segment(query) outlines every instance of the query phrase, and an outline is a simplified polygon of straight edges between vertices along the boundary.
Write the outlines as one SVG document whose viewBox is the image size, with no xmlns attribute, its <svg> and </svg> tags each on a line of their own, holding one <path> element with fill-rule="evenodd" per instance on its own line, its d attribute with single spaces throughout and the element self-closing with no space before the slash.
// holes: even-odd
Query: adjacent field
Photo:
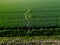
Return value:
<svg viewBox="0 0 60 45">
<path fill-rule="evenodd" d="M 47 45 L 54 45 L 52 44 L 57 45 L 55 44 L 59 45 L 60 43 L 59 39 L 60 41 L 60 37 L 58 36 L 49 36 L 51 37 L 45 36 L 32 36 L 34 37 L 28 36 L 24 36 L 22 37 L 0 37 L 0 45 L 18 45 L 16 44 L 21 45 L 28 45 L 26 44 L 31 45 L 37 45 L 35 44 L 40 45 L 40 44 Z"/>
</svg>

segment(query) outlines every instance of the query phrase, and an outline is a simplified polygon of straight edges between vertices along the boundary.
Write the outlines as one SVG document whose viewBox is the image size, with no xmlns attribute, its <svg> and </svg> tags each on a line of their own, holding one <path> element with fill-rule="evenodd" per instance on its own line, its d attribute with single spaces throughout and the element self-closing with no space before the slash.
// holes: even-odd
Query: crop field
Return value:
<svg viewBox="0 0 60 45">
<path fill-rule="evenodd" d="M 30 21 L 31 23 L 29 24 L 33 27 L 34 26 L 38 27 L 41 26 L 39 27 L 48 26 L 46 27 L 53 26 L 60 26 L 60 4 L 59 6 L 60 2 L 59 0 L 58 1 L 54 0 L 1 0 L 0 3 L 0 27 L 6 27 L 4 28 L 11 27 L 9 28 L 18 27 L 26 26 L 26 25 L 28 21 L 29 19 Z M 28 19 L 27 21 L 24 14 L 29 10 L 31 9 L 31 11 L 29 12 L 32 16 L 31 15 L 30 19 L 27 17 L 29 16 L 26 16 Z M 27 13 L 26 15 L 28 15 Z M 37 4 L 37 2 L 38 2 L 38 3 Z"/>
<path fill-rule="evenodd" d="M 34 37 L 28 36 L 25 36 L 21 37 L 0 37 L 0 45 L 60 45 L 60 37 L 58 36 L 50 36 L 52 37 L 44 36 L 32 36 Z"/>
<path fill-rule="evenodd" d="M 34 45 L 42 45 L 40 44 L 44 45 L 60 45 L 60 0 L 0 0 L 0 45 L 31 45 L 29 44 Z M 52 41 L 53 42 L 48 42 L 48 41 Z M 42 43 L 43 41 L 43 44 Z"/>
<path fill-rule="evenodd" d="M 55 1 L 57 0 L 0 0 L 0 33 L 1 35 L 0 36 L 9 36 L 6 34 L 10 34 L 8 35 L 13 36 L 13 32 L 15 36 L 20 36 L 20 34 L 24 36 L 25 33 L 25 35 L 28 34 L 25 28 L 29 29 L 31 26 L 33 29 L 30 30 L 32 30 L 30 33 L 36 32 L 32 35 L 39 35 L 37 34 L 42 35 L 41 32 L 45 31 L 46 29 L 47 31 L 43 33 L 44 36 L 44 34 L 48 35 L 52 35 L 52 34 L 56 35 L 60 35 L 60 1 L 59 0 Z M 52 29 L 53 28 L 49 29 L 51 28 L 47 29 L 49 27 L 55 27 Z M 42 27 L 47 27 L 44 29 L 42 29 Z M 39 30 L 37 32 L 34 30 Z M 40 30 L 40 28 L 43 30 L 43 31 Z M 52 33 L 49 33 L 50 30 Z M 37 28 L 39 29 L 35 29 L 33 28 Z M 57 28 L 59 29 L 54 29 L 56 28 Z M 54 32 L 56 31 L 57 33 Z M 52 30 L 56 30 L 54 31 Z M 40 33 L 37 33 L 38 32 Z"/>
</svg>

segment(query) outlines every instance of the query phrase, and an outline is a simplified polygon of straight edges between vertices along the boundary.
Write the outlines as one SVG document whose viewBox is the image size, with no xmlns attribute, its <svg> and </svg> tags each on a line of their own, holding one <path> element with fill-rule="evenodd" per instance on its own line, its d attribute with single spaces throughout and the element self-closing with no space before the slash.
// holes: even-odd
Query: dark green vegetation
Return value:
<svg viewBox="0 0 60 45">
<path fill-rule="evenodd" d="M 38 29 L 32 29 L 28 34 L 27 30 L 20 29 L 22 30 L 19 29 L 15 30 L 0 30 L 0 37 L 10 37 L 23 36 L 51 36 L 56 35 L 60 35 L 60 28 L 56 28 L 52 29 L 51 28 L 49 29 L 40 29 L 36 30 Z"/>
<path fill-rule="evenodd" d="M 7 37 L 12 36 L 24 36 L 28 35 L 33 36 L 38 36 L 45 35 L 43 36 L 47 35 L 49 36 L 52 35 L 60 35 L 60 29 L 58 28 L 56 29 L 55 27 L 60 27 L 60 4 L 59 6 L 60 2 L 59 0 L 55 1 L 57 0 L 1 0 L 0 3 L 0 36 L 9 36 Z M 54 27 L 52 30 L 52 28 L 50 29 L 45 29 L 45 28 L 41 30 L 42 29 L 32 29 L 30 33 L 28 34 L 27 30 L 19 29 L 23 27 L 23 28 L 27 26 L 28 21 L 30 21 L 30 26 L 33 27 L 40 27 L 38 28 L 45 27 Z M 31 16 L 32 14 L 31 19 L 26 20 L 25 15 L 24 14 L 29 10 L 31 9 L 31 14 L 30 12 Z"/>
</svg>

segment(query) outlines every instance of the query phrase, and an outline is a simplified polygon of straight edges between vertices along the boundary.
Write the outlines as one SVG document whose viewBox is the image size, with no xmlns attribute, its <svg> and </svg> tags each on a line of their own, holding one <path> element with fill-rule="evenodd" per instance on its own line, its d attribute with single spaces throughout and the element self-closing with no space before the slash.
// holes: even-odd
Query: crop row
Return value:
<svg viewBox="0 0 60 45">
<path fill-rule="evenodd" d="M 9 30 L 0 30 L 0 37 L 7 37 L 5 36 L 9 37 L 14 36 L 12 37 L 17 36 L 49 36 L 56 35 L 60 35 L 60 28 L 51 28 L 49 29 L 33 29 L 29 31 L 29 32 L 28 34 L 28 30 L 22 30 L 24 29 L 19 30 L 21 29 Z"/>
</svg>

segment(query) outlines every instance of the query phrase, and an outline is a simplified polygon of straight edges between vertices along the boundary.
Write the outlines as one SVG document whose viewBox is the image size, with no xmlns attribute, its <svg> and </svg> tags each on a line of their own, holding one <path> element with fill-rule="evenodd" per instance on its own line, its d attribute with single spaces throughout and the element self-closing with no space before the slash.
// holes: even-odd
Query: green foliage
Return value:
<svg viewBox="0 0 60 45">
<path fill-rule="evenodd" d="M 0 30 L 0 36 L 3 37 L 7 36 L 8 37 L 20 36 L 24 36 L 28 34 L 27 33 L 25 30 Z"/>
<path fill-rule="evenodd" d="M 35 29 L 31 30 L 28 34 L 28 31 L 26 30 L 18 30 L 20 29 L 16 30 L 0 30 L 0 37 L 10 37 L 23 36 L 51 36 L 56 35 L 60 35 L 60 28 L 53 28 L 55 29 L 51 28 L 49 29 Z"/>
</svg>

